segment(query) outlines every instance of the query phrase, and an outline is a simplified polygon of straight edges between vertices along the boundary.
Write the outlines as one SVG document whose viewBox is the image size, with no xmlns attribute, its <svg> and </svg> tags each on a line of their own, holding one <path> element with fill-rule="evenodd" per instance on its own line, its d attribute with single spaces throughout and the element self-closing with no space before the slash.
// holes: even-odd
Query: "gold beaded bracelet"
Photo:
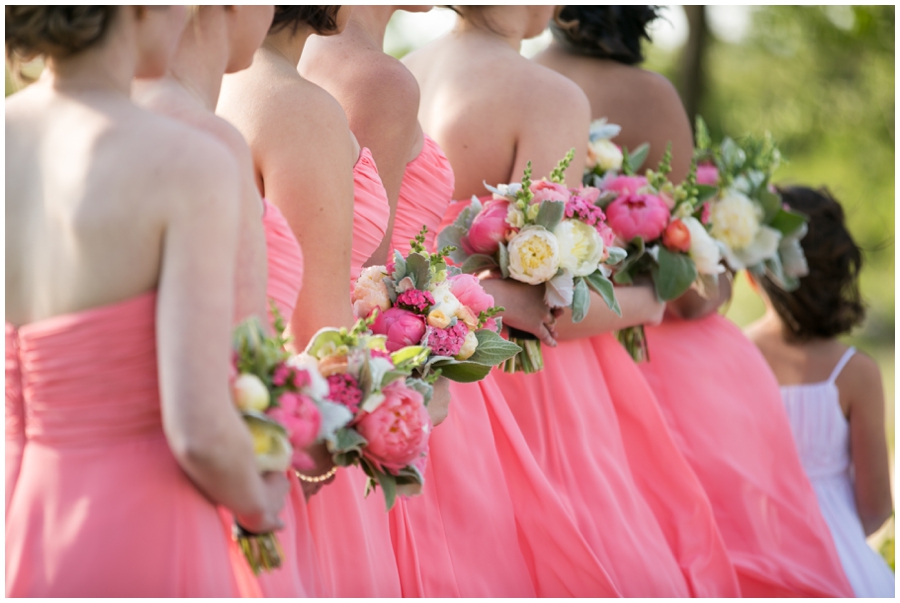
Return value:
<svg viewBox="0 0 900 603">
<path fill-rule="evenodd" d="M 338 468 L 339 467 L 335 466 L 326 473 L 319 476 L 308 476 L 296 470 L 295 469 L 295 473 L 299 480 L 309 483 L 320 483 L 326 481 L 335 475 Z"/>
</svg>

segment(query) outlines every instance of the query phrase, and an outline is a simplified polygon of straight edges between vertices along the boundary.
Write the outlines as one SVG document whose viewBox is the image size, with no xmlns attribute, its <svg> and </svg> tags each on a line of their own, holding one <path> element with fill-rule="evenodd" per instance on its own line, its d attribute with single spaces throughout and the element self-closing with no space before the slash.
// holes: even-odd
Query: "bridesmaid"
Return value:
<svg viewBox="0 0 900 603">
<path fill-rule="evenodd" d="M 228 384 L 238 209 L 234 161 L 218 142 L 169 119 L 139 109 L 128 99 L 132 77 L 161 77 L 175 51 L 185 22 L 184 8 L 6 6 L 6 50 L 14 61 L 43 55 L 47 65 L 39 82 L 7 99 L 6 264 L 7 405 L 7 433 L 19 446 L 7 446 L 6 596 L 152 597 L 235 596 L 237 591 L 216 503 L 231 509 L 248 530 L 274 531 L 288 485 L 283 475 L 257 473 L 250 436 L 231 406 Z"/>
<path fill-rule="evenodd" d="M 297 65 L 311 35 L 338 35 L 346 25 L 350 7 L 326 6 L 278 6 L 271 31 L 250 69 L 225 78 L 218 110 L 247 137 L 253 153 L 258 187 L 272 204 L 280 208 L 306 255 L 305 281 L 291 318 L 291 331 L 299 348 L 322 326 L 350 326 L 354 323 L 348 286 L 383 239 L 390 215 L 386 194 L 368 148 L 360 148 L 349 129 L 343 110 L 331 95 L 297 73 Z M 309 528 L 320 573 L 318 596 L 401 596 L 387 525 L 382 533 L 370 531 L 370 515 L 386 516 L 380 496 L 363 499 L 364 475 L 356 468 L 336 470 L 322 449 L 320 469 L 303 481 L 308 498 L 324 484 L 331 484 L 311 499 L 303 514 Z M 350 566 L 341 556 L 351 554 L 359 555 Z"/>
<path fill-rule="evenodd" d="M 278 269 L 282 265 L 275 261 L 267 284 L 266 245 L 278 244 L 278 226 L 285 224 L 277 209 L 266 213 L 256 187 L 250 150 L 241 133 L 214 112 L 224 74 L 236 72 L 249 67 L 273 20 L 274 6 L 197 6 L 165 77 L 157 79 L 140 79 L 135 82 L 133 97 L 147 108 L 179 120 L 214 136 L 228 149 L 240 167 L 241 227 L 239 234 L 236 321 L 252 314 L 268 316 L 267 292 L 286 317 L 291 315 L 303 273 Z M 269 596 L 305 596 L 311 587 L 304 587 L 301 571 L 296 555 L 298 547 L 294 535 L 297 530 L 294 505 L 288 503 L 280 516 L 286 527 L 278 536 L 284 553 L 282 566 L 276 570 L 263 573 L 255 580 L 236 545 L 232 545 L 233 559 L 242 578 L 242 594 L 248 596 L 259 593 Z M 300 498 L 299 504 L 303 505 L 301 488 L 292 472 L 288 477 L 292 483 L 291 494 Z M 295 240 L 288 229 L 288 241 L 299 251 Z M 302 257 L 297 255 L 298 269 L 302 269 Z M 287 304 L 281 294 L 286 285 Z M 227 515 L 223 517 L 228 526 L 232 520 Z M 276 261 L 278 252 L 271 254 Z"/>
<path fill-rule="evenodd" d="M 532 375 L 506 375 L 495 371 L 487 381 L 497 385 L 528 445 L 543 474 L 559 495 L 567 519 L 577 526 L 575 534 L 589 547 L 587 556 L 562 547 L 563 578 L 557 588 L 581 595 L 609 594 L 587 580 L 602 571 L 614 593 L 629 596 L 736 596 L 736 582 L 702 489 L 667 435 L 651 395 L 628 357 L 598 358 L 585 335 L 658 320 L 663 310 L 648 285 L 623 289 L 619 295 L 624 315 L 620 320 L 597 297 L 586 321 L 574 326 L 566 314 L 557 328 L 567 343 L 545 350 L 545 371 Z M 570 187 L 579 185 L 589 119 L 589 102 L 573 83 L 521 57 L 518 51 L 522 39 L 540 34 L 551 14 L 549 7 L 455 7 L 461 15 L 453 32 L 409 56 L 406 62 L 423 88 L 420 115 L 424 128 L 442 145 L 455 169 L 457 199 L 483 193 L 483 179 L 491 183 L 516 181 L 530 158 L 536 174 L 546 174 L 570 147 L 579 151 L 567 175 Z M 511 491 L 523 478 L 510 472 L 528 458 L 509 447 L 499 450 Z M 535 522 L 564 524 L 560 515 L 527 516 L 528 506 L 515 495 L 517 524 L 531 528 Z M 533 573 L 552 561 L 540 541 L 533 542 Z M 513 428 L 491 418 L 497 440 L 510 438 Z M 578 573 L 587 558 L 594 564 L 592 574 Z M 605 381 L 618 372 L 627 387 Z M 507 297 L 497 300 L 508 306 Z M 587 400 L 584 391 L 595 393 Z"/>
<path fill-rule="evenodd" d="M 713 312 L 730 294 L 730 287 L 723 286 L 719 300 L 708 302 L 692 292 L 670 305 L 662 325 L 646 328 L 651 360 L 639 366 L 655 395 L 675 441 L 704 486 L 737 573 L 744 596 L 851 596 L 849 588 L 808 479 L 803 473 L 774 377 L 757 350 L 730 321 Z M 566 6 L 552 25 L 554 43 L 535 59 L 578 83 L 590 98 L 593 118 L 605 117 L 624 128 L 615 142 L 631 148 L 648 141 L 654 161 L 670 141 L 673 146 L 673 176 L 677 179 L 686 175 L 693 147 L 687 116 L 674 88 L 663 76 L 636 67 L 642 61 L 641 38 L 647 38 L 646 26 L 657 14 L 648 6 Z M 612 353 L 613 342 L 594 341 L 599 353 Z"/>
</svg>

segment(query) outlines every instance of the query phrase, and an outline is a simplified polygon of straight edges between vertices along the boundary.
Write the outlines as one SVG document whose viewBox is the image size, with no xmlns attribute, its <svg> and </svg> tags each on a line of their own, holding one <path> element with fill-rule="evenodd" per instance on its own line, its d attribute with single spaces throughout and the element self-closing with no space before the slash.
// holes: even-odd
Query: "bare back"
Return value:
<svg viewBox="0 0 900 603">
<path fill-rule="evenodd" d="M 160 280 L 166 229 L 192 197 L 202 194 L 213 195 L 220 190 L 217 185 L 204 192 L 203 183 L 230 182 L 234 169 L 215 142 L 172 121 L 137 108 L 126 97 L 106 92 L 85 92 L 67 96 L 52 89 L 48 77 L 6 100 L 6 317 L 16 325 L 117 302 L 156 288 Z"/>
<path fill-rule="evenodd" d="M 566 177 L 570 186 L 578 185 L 585 156 L 589 123 L 589 106 L 583 93 L 570 81 L 549 70 L 526 59 L 504 42 L 483 34 L 459 34 L 455 31 L 406 57 L 404 61 L 419 81 L 422 96 L 419 117 L 423 127 L 441 146 L 453 166 L 456 179 L 455 199 L 486 194 L 483 181 L 494 184 L 519 180 L 527 161 L 532 161 L 535 176 L 546 176 L 570 148 L 575 148 L 576 156 Z"/>
<path fill-rule="evenodd" d="M 591 105 L 592 119 L 607 118 L 609 122 L 621 125 L 622 131 L 613 142 L 632 150 L 645 142 L 650 144 L 650 152 L 644 166 L 656 168 L 667 146 L 671 141 L 673 157 L 671 178 L 678 183 L 687 175 L 693 152 L 693 142 L 690 123 L 676 90 L 666 78 L 659 74 L 611 60 L 584 56 L 568 52 L 555 43 L 535 57 L 535 61 L 571 79 L 586 93 Z"/>
</svg>

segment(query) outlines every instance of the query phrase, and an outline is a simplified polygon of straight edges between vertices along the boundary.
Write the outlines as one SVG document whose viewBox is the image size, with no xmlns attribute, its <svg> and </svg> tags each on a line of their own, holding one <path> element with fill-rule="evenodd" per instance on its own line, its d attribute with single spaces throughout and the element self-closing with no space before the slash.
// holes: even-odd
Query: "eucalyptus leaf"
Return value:
<svg viewBox="0 0 900 603">
<path fill-rule="evenodd" d="M 407 273 L 406 261 L 400 252 L 396 250 L 394 252 L 394 272 L 390 275 L 394 281 L 399 281 L 406 277 Z"/>
<path fill-rule="evenodd" d="M 559 225 L 565 213 L 565 203 L 561 201 L 542 201 L 538 213 L 535 219 L 535 223 L 551 232 Z"/>
<path fill-rule="evenodd" d="M 714 186 L 703 184 L 696 185 L 697 191 L 697 197 L 698 203 L 704 202 L 716 196 L 718 192 L 718 188 Z"/>
<path fill-rule="evenodd" d="M 588 286 L 600 295 L 606 304 L 617 316 L 621 316 L 621 309 L 615 295 L 614 286 L 612 282 L 608 279 L 599 271 L 596 271 L 584 278 Z"/>
<path fill-rule="evenodd" d="M 659 245 L 658 258 L 658 266 L 654 266 L 653 277 L 658 298 L 662 301 L 671 301 L 683 294 L 697 278 L 697 273 L 695 264 L 686 254 L 674 253 Z"/>
<path fill-rule="evenodd" d="M 629 166 L 632 172 L 637 173 L 645 162 L 649 153 L 650 147 L 649 143 L 644 143 L 628 153 Z"/>
<path fill-rule="evenodd" d="M 590 298 L 589 291 L 584 278 L 580 277 L 575 279 L 575 284 L 573 298 L 571 307 L 572 309 L 572 320 L 574 324 L 582 321 L 588 312 L 590 305 Z"/>
<path fill-rule="evenodd" d="M 391 475 L 380 471 L 375 473 L 375 478 L 381 487 L 385 500 L 386 510 L 390 511 L 395 503 L 397 491 L 396 482 L 395 478 Z"/>
<path fill-rule="evenodd" d="M 425 406 L 429 404 L 433 396 L 433 387 L 421 379 L 409 379 L 406 383 L 408 387 L 420 393 L 423 397 L 423 401 Z"/>
<path fill-rule="evenodd" d="M 416 288 L 421 291 L 427 290 L 431 277 L 430 264 L 428 258 L 419 253 L 414 252 L 409 254 L 406 260 L 407 270 L 407 274 L 411 277 Z"/>
<path fill-rule="evenodd" d="M 497 264 L 492 257 L 482 254 L 475 254 L 468 257 L 461 267 L 462 273 L 476 274 L 485 270 L 496 268 Z"/>
<path fill-rule="evenodd" d="M 466 231 L 456 224 L 452 224 L 441 231 L 437 240 L 438 249 L 450 246 L 456 247 L 454 251 L 450 252 L 449 256 L 455 263 L 462 264 L 468 256 L 462 248 L 461 240 Z"/>
<path fill-rule="evenodd" d="M 332 452 L 343 453 L 354 452 L 360 452 L 362 448 L 368 444 L 368 441 L 354 429 L 345 427 L 337 430 L 333 446 Z"/>
<path fill-rule="evenodd" d="M 501 272 L 502 278 L 506 279 L 509 278 L 509 255 L 507 245 L 503 243 L 500 243 L 498 249 L 498 254 L 499 264 Z"/>
</svg>

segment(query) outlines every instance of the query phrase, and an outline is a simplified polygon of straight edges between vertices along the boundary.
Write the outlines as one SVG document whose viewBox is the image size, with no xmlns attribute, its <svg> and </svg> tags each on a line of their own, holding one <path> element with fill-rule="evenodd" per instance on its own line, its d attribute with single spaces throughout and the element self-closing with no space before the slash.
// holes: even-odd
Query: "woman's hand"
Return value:
<svg viewBox="0 0 900 603">
<path fill-rule="evenodd" d="M 236 516 L 237 523 L 243 528 L 251 533 L 258 534 L 272 532 L 283 528 L 283 523 L 278 516 L 284 504 L 290 488 L 290 484 L 285 474 L 280 472 L 268 472 L 262 476 L 263 488 L 263 506 L 260 511 L 251 515 Z"/>
<path fill-rule="evenodd" d="M 447 418 L 449 411 L 449 406 L 451 399 L 451 395 L 449 390 L 450 380 L 444 377 L 439 377 L 433 386 L 433 395 L 431 400 L 427 407 L 428 413 L 432 421 L 432 425 L 436 427 Z"/>
<path fill-rule="evenodd" d="M 486 292 L 494 296 L 496 305 L 506 308 L 502 314 L 503 324 L 533 334 L 543 343 L 552 347 L 557 346 L 556 319 L 558 315 L 547 306 L 544 300 L 545 287 L 540 285 L 530 285 L 509 279 L 488 279 L 481 282 Z"/>
<path fill-rule="evenodd" d="M 308 471 L 299 472 L 310 477 L 315 477 L 324 475 L 335 468 L 332 455 L 327 449 L 326 444 L 323 443 L 312 446 L 306 449 L 306 453 L 312 458 L 315 464 L 314 468 Z M 317 482 L 310 482 L 300 479 L 301 488 L 307 501 L 324 486 L 334 482 L 334 475 L 333 475 L 325 480 Z"/>
</svg>

